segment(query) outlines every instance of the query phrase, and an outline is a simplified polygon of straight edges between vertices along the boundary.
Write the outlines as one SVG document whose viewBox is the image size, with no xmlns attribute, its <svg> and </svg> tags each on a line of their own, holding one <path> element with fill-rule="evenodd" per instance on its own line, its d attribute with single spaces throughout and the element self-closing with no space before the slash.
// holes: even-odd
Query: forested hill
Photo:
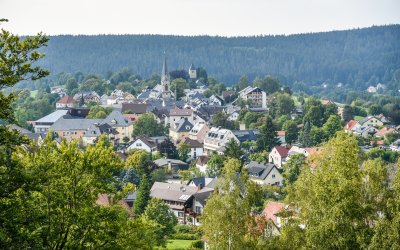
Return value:
<svg viewBox="0 0 400 250">
<path fill-rule="evenodd" d="M 289 84 L 295 81 L 299 81 L 319 85 L 323 82 L 340 83 L 362 89 L 369 84 L 383 83 L 391 81 L 396 70 L 400 69 L 400 24 L 342 31 L 338 31 L 282 36 L 232 37 L 234 38 L 202 36 L 189 37 L 185 36 L 136 35 L 52 36 L 45 50 L 46 56 L 41 65 L 55 74 L 62 72 L 82 72 L 104 74 L 109 71 L 115 71 L 127 66 L 143 77 L 147 77 L 154 73 L 160 74 L 161 68 L 163 51 L 167 51 L 168 57 L 169 69 L 187 69 L 191 63 L 205 68 L 209 74 L 228 85 L 236 83 L 241 75 L 247 74 L 250 80 L 257 75 L 263 76 L 267 74 L 279 76 L 283 81 Z"/>
</svg>

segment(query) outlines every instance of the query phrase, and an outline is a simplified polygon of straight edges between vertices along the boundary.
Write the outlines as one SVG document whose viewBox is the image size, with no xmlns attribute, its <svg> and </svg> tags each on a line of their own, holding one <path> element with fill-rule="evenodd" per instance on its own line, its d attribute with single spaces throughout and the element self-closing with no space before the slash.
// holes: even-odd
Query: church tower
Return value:
<svg viewBox="0 0 400 250">
<path fill-rule="evenodd" d="M 167 67 L 167 60 L 165 52 L 164 53 L 164 58 L 162 71 L 161 76 L 162 95 L 162 98 L 169 98 L 171 97 L 170 84 L 170 78 Z"/>
</svg>

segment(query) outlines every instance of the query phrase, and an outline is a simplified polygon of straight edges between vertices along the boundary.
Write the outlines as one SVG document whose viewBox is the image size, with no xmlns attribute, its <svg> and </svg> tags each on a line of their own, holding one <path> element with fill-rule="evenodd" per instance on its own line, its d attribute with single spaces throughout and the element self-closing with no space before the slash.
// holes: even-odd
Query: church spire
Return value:
<svg viewBox="0 0 400 250">
<path fill-rule="evenodd" d="M 167 62 L 166 52 L 164 50 L 164 58 L 162 72 L 161 77 L 166 77 L 168 75 Z"/>
</svg>

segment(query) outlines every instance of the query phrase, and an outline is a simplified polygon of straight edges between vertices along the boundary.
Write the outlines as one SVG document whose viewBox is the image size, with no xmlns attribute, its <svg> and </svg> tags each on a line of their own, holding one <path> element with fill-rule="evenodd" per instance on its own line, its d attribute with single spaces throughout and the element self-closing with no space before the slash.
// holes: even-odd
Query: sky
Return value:
<svg viewBox="0 0 400 250">
<path fill-rule="evenodd" d="M 3 23 L 0 27 L 20 35 L 34 35 L 40 31 L 48 35 L 71 34 L 132 34 L 197 35 L 237 36 L 291 34 L 338 30 L 367 27 L 375 25 L 394 24 L 400 24 L 400 0 L 141 0 L 0 0 L 0 18 L 10 19 L 8 23 Z"/>
</svg>

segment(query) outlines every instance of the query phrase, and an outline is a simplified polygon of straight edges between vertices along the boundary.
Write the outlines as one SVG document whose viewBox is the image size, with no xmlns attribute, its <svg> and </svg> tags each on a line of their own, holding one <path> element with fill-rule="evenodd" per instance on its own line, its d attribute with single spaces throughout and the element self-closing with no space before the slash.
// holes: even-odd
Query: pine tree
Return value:
<svg viewBox="0 0 400 250">
<path fill-rule="evenodd" d="M 273 123 L 271 116 L 267 116 L 266 119 L 265 124 L 261 127 L 259 136 L 257 142 L 257 144 L 258 150 L 262 151 L 264 150 L 268 151 L 268 152 L 272 150 L 272 148 L 278 145 L 280 145 L 280 142 L 278 138 L 277 139 L 277 134 L 275 126 Z"/>
<path fill-rule="evenodd" d="M 300 143 L 301 143 L 303 147 L 307 147 L 311 146 L 311 137 L 310 135 L 311 131 L 311 127 L 309 122 L 307 120 L 304 125 L 303 129 L 300 136 Z"/>
<path fill-rule="evenodd" d="M 239 145 L 235 139 L 231 138 L 228 142 L 225 147 L 224 154 L 224 156 L 228 158 L 241 159 L 244 153 L 240 145 Z"/>
<path fill-rule="evenodd" d="M 137 192 L 137 197 L 134 204 L 134 209 L 133 209 L 135 214 L 138 215 L 142 214 L 144 212 L 147 205 L 150 199 L 151 180 L 149 176 L 144 174 L 143 176 L 142 174 L 141 182 L 139 188 Z"/>
</svg>

